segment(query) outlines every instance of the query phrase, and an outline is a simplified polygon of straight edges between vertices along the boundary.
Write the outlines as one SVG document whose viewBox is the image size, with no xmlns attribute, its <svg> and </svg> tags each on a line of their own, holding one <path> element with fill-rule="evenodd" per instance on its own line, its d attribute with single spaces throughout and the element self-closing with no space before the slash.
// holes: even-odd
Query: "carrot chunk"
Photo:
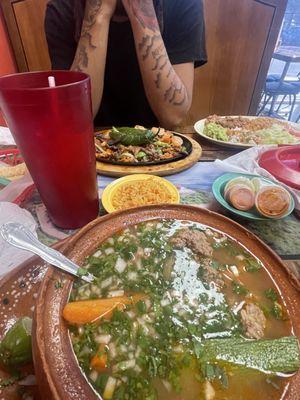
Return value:
<svg viewBox="0 0 300 400">
<path fill-rule="evenodd" d="M 110 320 L 114 309 L 117 308 L 121 310 L 125 308 L 126 305 L 133 304 L 146 297 L 141 294 L 135 294 L 131 296 L 123 296 L 111 298 L 71 302 L 66 305 L 63 311 L 63 318 L 71 324 L 81 325 L 94 322 L 102 318 Z"/>
<path fill-rule="evenodd" d="M 90 364 L 91 368 L 92 368 L 100 372 L 104 371 L 107 367 L 107 358 L 106 345 L 104 344 L 100 344 L 99 348 L 96 354 L 91 360 Z"/>
</svg>

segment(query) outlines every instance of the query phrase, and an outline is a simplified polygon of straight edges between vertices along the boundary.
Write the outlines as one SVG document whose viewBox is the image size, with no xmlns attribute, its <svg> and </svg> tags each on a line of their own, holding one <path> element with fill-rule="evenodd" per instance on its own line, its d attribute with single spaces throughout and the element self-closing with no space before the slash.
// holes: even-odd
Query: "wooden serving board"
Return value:
<svg viewBox="0 0 300 400">
<path fill-rule="evenodd" d="M 192 151 L 186 158 L 176 161 L 165 164 L 158 165 L 140 166 L 123 166 L 110 164 L 97 161 L 96 164 L 97 173 L 108 176 L 113 177 L 122 177 L 127 175 L 138 174 L 149 174 L 159 176 L 166 176 L 178 173 L 187 169 L 194 165 L 200 158 L 202 154 L 202 148 L 199 143 L 192 139 L 184 135 L 177 134 L 186 137 L 192 144 Z"/>
</svg>

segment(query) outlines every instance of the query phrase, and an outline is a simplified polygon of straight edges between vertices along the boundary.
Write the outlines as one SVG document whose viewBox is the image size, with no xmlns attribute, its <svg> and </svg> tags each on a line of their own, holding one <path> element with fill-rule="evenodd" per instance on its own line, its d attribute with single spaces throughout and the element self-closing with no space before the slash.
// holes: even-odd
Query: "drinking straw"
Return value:
<svg viewBox="0 0 300 400">
<path fill-rule="evenodd" d="M 51 93 L 49 93 L 51 101 L 52 106 L 53 118 L 59 118 L 60 112 L 58 103 L 56 89 L 55 91 L 51 91 Z M 55 88 L 56 86 L 55 76 L 48 76 L 48 84 L 50 88 Z"/>
<path fill-rule="evenodd" d="M 49 75 L 48 80 L 49 87 L 55 87 L 56 85 L 55 78 L 54 76 L 50 76 Z"/>
</svg>

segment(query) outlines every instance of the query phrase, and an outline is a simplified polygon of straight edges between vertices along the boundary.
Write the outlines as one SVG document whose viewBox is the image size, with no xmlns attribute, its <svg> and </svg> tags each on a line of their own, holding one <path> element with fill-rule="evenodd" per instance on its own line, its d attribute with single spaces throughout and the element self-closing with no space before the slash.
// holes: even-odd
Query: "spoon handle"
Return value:
<svg viewBox="0 0 300 400">
<path fill-rule="evenodd" d="M 0 234 L 5 241 L 18 248 L 29 251 L 37 255 L 42 258 L 46 262 L 59 268 L 73 275 L 78 276 L 87 282 L 92 282 L 94 278 L 92 274 L 81 275 L 79 272 L 79 266 L 70 260 L 59 252 L 47 246 L 40 242 L 30 230 L 23 225 L 18 223 L 7 223 L 0 226 Z"/>
</svg>

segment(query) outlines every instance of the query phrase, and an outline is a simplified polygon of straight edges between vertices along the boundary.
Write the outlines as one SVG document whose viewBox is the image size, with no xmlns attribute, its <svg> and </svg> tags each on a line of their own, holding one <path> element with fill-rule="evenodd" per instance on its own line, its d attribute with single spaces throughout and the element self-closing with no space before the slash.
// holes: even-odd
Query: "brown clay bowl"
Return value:
<svg viewBox="0 0 300 400">
<path fill-rule="evenodd" d="M 14 323 L 18 319 L 25 316 L 33 318 L 34 309 L 39 288 L 47 269 L 45 262 L 38 257 L 35 256 L 27 260 L 0 279 L 0 339 L 2 339 L 7 331 Z M 36 385 L 23 387 L 17 380 L 15 383 L 6 387 L 0 387 L 0 399 L 11 400 L 20 400 L 22 396 L 20 393 L 24 392 L 36 399 L 39 398 Z M 33 363 L 30 363 L 22 368 L 22 375 L 24 378 L 28 375 L 34 375 L 34 370 Z M 12 374 L 0 368 L 0 380 L 12 378 Z M 63 250 L 63 243 L 66 241 L 62 241 L 52 246 L 56 249 Z"/>
<path fill-rule="evenodd" d="M 119 212 L 97 219 L 82 229 L 68 241 L 64 253 L 78 264 L 82 264 L 86 256 L 94 252 L 100 243 L 118 231 L 136 223 L 156 219 L 173 219 L 188 220 L 202 223 L 225 233 L 248 248 L 250 252 L 259 258 L 278 286 L 281 292 L 291 320 L 295 334 L 300 338 L 299 294 L 289 282 L 288 276 L 279 257 L 259 239 L 240 225 L 223 216 L 207 210 L 189 206 L 169 205 L 150 206 Z M 50 267 L 41 286 L 35 312 L 35 324 L 33 337 L 35 366 L 37 379 L 43 400 L 51 399 L 62 400 L 90 400 L 99 398 L 82 374 L 73 351 L 68 332 L 68 328 L 62 317 L 62 310 L 67 301 L 72 285 L 72 278 L 65 275 Z M 284 399 L 289 400 L 299 399 L 300 387 L 300 371 L 292 379 Z M 62 282 L 63 287 L 59 288 L 54 284 L 58 280 Z"/>
</svg>

